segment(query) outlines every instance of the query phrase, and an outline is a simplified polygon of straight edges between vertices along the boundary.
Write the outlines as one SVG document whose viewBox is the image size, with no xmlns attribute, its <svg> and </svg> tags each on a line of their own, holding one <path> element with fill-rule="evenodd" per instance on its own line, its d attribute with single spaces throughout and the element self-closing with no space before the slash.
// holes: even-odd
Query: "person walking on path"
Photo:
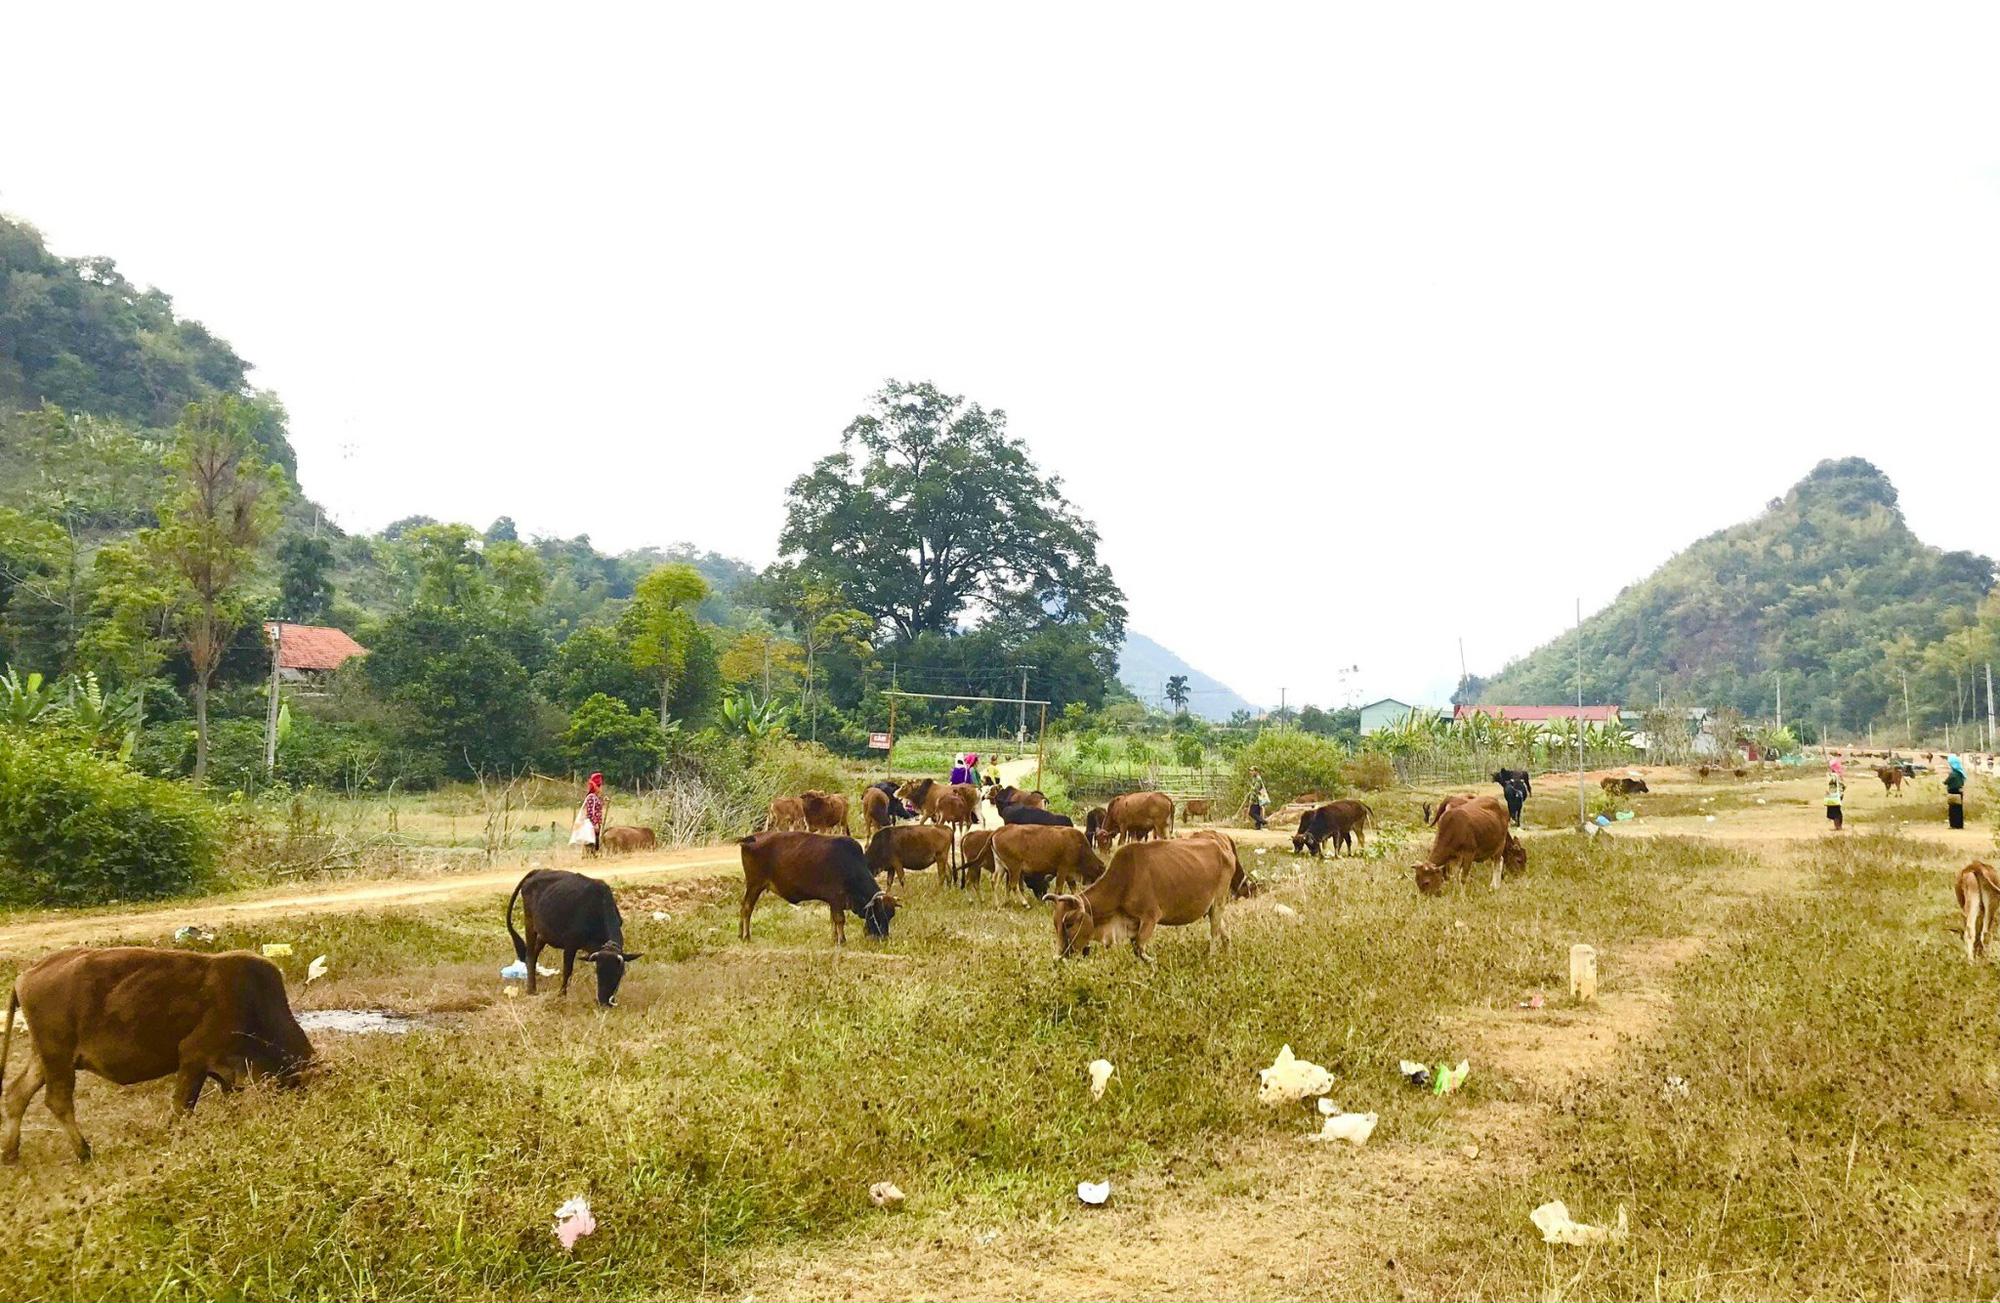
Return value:
<svg viewBox="0 0 2000 1303">
<path fill-rule="evenodd" d="M 1827 817 L 1836 832 L 1843 831 L 1844 776 L 1842 763 L 1836 760 L 1830 763 L 1827 787 L 1824 799 Z"/>
<path fill-rule="evenodd" d="M 968 781 L 968 773 L 967 758 L 963 753 L 954 756 L 954 763 L 950 772 L 949 783 L 955 786 Z"/>
<path fill-rule="evenodd" d="M 1253 767 L 1250 774 L 1249 789 L 1249 813 L 1255 828 L 1261 830 L 1266 827 L 1264 808 L 1269 802 L 1269 794 L 1260 769 Z"/>
<path fill-rule="evenodd" d="M 604 780 L 601 771 L 590 774 L 581 810 L 582 819 L 589 825 L 585 853 L 592 855 L 597 854 L 600 844 L 608 807 L 602 792 Z"/>
<path fill-rule="evenodd" d="M 974 786 L 983 785 L 979 769 L 979 754 L 971 753 L 966 756 L 966 777 L 965 781 Z"/>
<path fill-rule="evenodd" d="M 1947 757 L 1948 771 L 1944 782 L 1947 804 L 1948 826 L 1953 829 L 1964 829 L 1964 792 L 1966 777 L 1961 758 L 1955 754 Z"/>
</svg>

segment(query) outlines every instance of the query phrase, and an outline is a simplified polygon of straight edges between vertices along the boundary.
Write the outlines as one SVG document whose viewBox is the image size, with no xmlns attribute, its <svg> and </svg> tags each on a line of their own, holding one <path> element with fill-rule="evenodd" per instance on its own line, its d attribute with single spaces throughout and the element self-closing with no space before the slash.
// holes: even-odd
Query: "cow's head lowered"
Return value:
<svg viewBox="0 0 2000 1303">
<path fill-rule="evenodd" d="M 863 920 L 866 934 L 877 939 L 887 939 L 891 922 L 899 904 L 894 896 L 886 892 L 879 891 L 866 904 L 856 911 Z"/>
<path fill-rule="evenodd" d="M 616 943 L 608 942 L 598 950 L 582 957 L 596 969 L 597 1003 L 606 1007 L 615 1006 L 617 991 L 624 978 L 627 966 L 643 957 L 641 953 L 624 953 Z"/>
<path fill-rule="evenodd" d="M 1094 938 L 1095 922 L 1088 904 L 1081 895 L 1064 894 L 1050 896 L 1055 934 L 1055 955 L 1057 959 L 1086 955 Z"/>
</svg>

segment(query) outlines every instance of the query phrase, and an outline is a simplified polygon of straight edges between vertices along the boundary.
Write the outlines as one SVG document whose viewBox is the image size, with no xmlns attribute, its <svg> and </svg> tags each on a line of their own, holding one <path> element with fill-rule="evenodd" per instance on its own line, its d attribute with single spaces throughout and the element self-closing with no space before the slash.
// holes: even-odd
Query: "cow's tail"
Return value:
<svg viewBox="0 0 2000 1303">
<path fill-rule="evenodd" d="M 5 1070 L 11 1047 L 11 1040 L 15 1019 L 19 1004 L 17 988 L 10 990 L 10 994 L 4 1031 L 0 1031 L 0 1098 L 4 1098 Z"/>
<path fill-rule="evenodd" d="M 525 939 L 516 929 L 514 923 L 514 911 L 515 903 L 520 897 L 528 875 L 524 875 L 514 889 L 509 901 L 506 913 L 507 928 L 513 943 L 517 959 L 523 962 L 527 960 L 527 948 Z"/>
</svg>

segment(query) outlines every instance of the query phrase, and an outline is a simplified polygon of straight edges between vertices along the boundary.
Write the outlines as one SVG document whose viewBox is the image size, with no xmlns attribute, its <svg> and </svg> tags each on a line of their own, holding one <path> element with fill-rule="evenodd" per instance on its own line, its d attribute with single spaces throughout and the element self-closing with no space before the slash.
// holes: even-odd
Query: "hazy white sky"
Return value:
<svg viewBox="0 0 2000 1303">
<path fill-rule="evenodd" d="M 1355 695 L 1441 699 L 1456 677 L 1459 635 L 1476 673 L 1529 649 L 1700 534 L 1750 515 L 1824 456 L 1866 454 L 1893 476 L 1919 534 L 1940 545 L 2000 552 L 1994 505 L 2000 470 L 2000 10 L 1980 5 L 1065 5 L 451 6 L 90 6 L 14 6 L 0 82 L 0 210 L 35 223 L 58 252 L 107 254 L 231 342 L 289 407 L 306 490 L 354 529 L 417 513 L 591 537 L 611 549 L 686 539 L 761 563 L 771 559 L 787 481 L 823 452 L 884 377 L 925 378 L 999 408 L 1098 525 L 1135 625 L 1256 700 L 1331 700 L 1349 663 Z"/>
</svg>

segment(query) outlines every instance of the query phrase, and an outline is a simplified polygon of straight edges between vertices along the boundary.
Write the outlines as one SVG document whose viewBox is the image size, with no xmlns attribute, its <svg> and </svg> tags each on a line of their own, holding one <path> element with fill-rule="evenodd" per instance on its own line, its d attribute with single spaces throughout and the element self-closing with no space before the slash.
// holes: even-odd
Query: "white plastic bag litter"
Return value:
<svg viewBox="0 0 2000 1303">
<path fill-rule="evenodd" d="M 1531 1221 L 1542 1232 L 1544 1243 L 1580 1246 L 1597 1246 L 1623 1243 L 1629 1235 L 1627 1212 L 1621 1203 L 1617 1208 L 1616 1222 L 1610 1227 L 1574 1222 L 1563 1200 L 1555 1200 L 1538 1207 L 1531 1212 Z"/>
<path fill-rule="evenodd" d="M 1090 1084 L 1090 1090 L 1093 1100 L 1101 1099 L 1110 1078 L 1115 1073 L 1115 1066 L 1107 1060 L 1098 1058 L 1087 1065 Z"/>
<path fill-rule="evenodd" d="M 1344 1113 L 1328 1099 L 1322 1097 L 1318 1102 L 1319 1109 L 1325 1119 L 1320 1132 L 1310 1138 L 1318 1141 L 1343 1140 L 1358 1146 L 1366 1143 L 1378 1123 L 1378 1115 L 1374 1113 Z"/>
<path fill-rule="evenodd" d="M 1333 1087 L 1333 1075 L 1321 1065 L 1296 1058 L 1287 1043 L 1282 1048 L 1271 1067 L 1259 1070 L 1260 1083 L 1257 1099 L 1269 1107 L 1327 1094 Z"/>
</svg>

